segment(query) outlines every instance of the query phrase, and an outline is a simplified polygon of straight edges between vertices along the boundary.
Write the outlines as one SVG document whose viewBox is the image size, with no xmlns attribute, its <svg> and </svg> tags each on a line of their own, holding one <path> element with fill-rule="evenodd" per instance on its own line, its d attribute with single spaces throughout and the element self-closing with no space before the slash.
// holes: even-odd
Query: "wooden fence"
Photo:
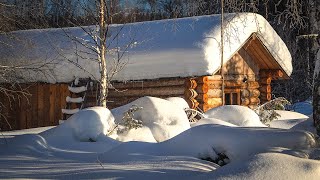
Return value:
<svg viewBox="0 0 320 180">
<path fill-rule="evenodd" d="M 62 117 L 61 109 L 65 107 L 66 103 L 65 97 L 69 95 L 68 84 L 54 84 L 36 83 L 29 85 L 21 85 L 21 88 L 26 90 L 30 94 L 26 96 L 27 97 L 15 95 L 14 99 L 9 97 L 3 93 L 0 93 L 0 97 L 1 107 L 0 111 L 3 116 L 4 117 L 0 117 L 0 126 L 1 130 L 11 130 L 32 128 L 48 126 L 57 125 Z"/>
</svg>

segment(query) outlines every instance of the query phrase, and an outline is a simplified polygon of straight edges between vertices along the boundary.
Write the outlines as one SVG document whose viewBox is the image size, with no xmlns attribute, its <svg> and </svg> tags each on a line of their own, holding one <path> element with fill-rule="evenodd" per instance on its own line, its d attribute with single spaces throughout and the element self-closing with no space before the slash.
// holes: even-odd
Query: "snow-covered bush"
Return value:
<svg viewBox="0 0 320 180">
<path fill-rule="evenodd" d="M 274 110 L 285 110 L 285 106 L 291 103 L 283 97 L 279 97 L 265 103 L 259 106 L 255 109 L 253 110 L 259 115 L 261 122 L 263 122 L 265 124 L 272 121 L 273 120 L 277 119 L 280 115 Z"/>
<path fill-rule="evenodd" d="M 252 110 L 250 108 L 242 106 L 236 105 L 224 105 L 226 106 L 222 106 L 211 109 L 204 113 L 204 115 L 208 118 L 212 118 L 219 119 L 238 126 L 243 127 L 267 127 L 262 123 L 261 122 L 259 116 Z"/>
<path fill-rule="evenodd" d="M 201 112 L 194 109 L 188 108 L 183 109 L 185 110 L 185 114 L 186 113 L 190 123 L 193 123 L 198 121 L 203 118 L 205 118 L 205 115 Z"/>
<path fill-rule="evenodd" d="M 111 110 L 115 118 L 115 123 L 121 123 L 124 112 L 134 105 L 144 108 L 135 113 L 133 118 L 137 120 L 141 120 L 143 125 L 149 128 L 157 142 L 165 141 L 190 128 L 190 125 L 187 117 L 183 109 L 175 104 L 167 100 L 153 97 L 146 96 L 138 99 L 128 104 Z"/>
<path fill-rule="evenodd" d="M 125 129 L 127 130 L 140 128 L 144 125 L 142 125 L 142 121 L 140 120 L 135 119 L 134 116 L 134 112 L 138 111 L 139 110 L 144 109 L 141 107 L 136 106 L 138 105 L 132 105 L 132 106 L 129 110 L 125 112 L 123 118 L 122 118 L 124 125 Z"/>
</svg>

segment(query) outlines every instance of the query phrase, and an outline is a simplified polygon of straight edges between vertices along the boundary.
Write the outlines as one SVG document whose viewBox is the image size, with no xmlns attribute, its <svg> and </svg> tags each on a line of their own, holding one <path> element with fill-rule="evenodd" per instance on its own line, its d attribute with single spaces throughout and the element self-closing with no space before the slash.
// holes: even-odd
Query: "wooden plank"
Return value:
<svg viewBox="0 0 320 180">
<path fill-rule="evenodd" d="M 37 101 L 38 99 L 37 108 L 37 114 L 38 126 L 41 127 L 45 126 L 45 111 L 44 113 L 45 105 L 45 100 L 44 93 L 45 89 L 44 84 L 39 84 L 38 87 L 38 97 Z"/>
<path fill-rule="evenodd" d="M 17 119 L 18 121 L 19 119 L 20 118 L 15 118 L 11 116 L 18 113 L 11 113 L 10 101 L 7 96 L 3 93 L 0 92 L 0 98 L 1 102 L 0 107 L 1 105 L 0 112 L 4 117 L 0 116 L 0 126 L 1 130 L 13 130 L 18 129 Z M 16 103 L 11 103 L 14 104 Z M 15 109 L 17 109 L 16 107 Z"/>
<path fill-rule="evenodd" d="M 31 94 L 30 101 L 32 109 L 31 108 L 32 112 L 31 115 L 32 117 L 31 122 L 32 120 L 31 126 L 32 128 L 39 127 L 38 122 L 39 121 L 38 118 L 38 88 L 39 84 L 36 84 L 32 86 L 30 90 L 31 90 Z"/>
<path fill-rule="evenodd" d="M 59 120 L 62 120 L 61 105 L 61 100 L 60 95 L 61 97 L 61 91 L 63 91 L 62 88 L 63 85 L 61 84 L 57 84 L 55 85 L 56 87 L 55 104 L 54 109 L 54 125 L 58 125 L 59 124 Z"/>
<path fill-rule="evenodd" d="M 19 120 L 19 129 L 26 129 L 27 127 L 27 110 L 26 112 L 27 108 L 27 99 L 24 97 L 23 96 L 20 100 L 21 104 L 20 102 L 20 111 L 19 115 L 20 113 Z"/>
<path fill-rule="evenodd" d="M 25 100 L 26 98 L 26 110 L 25 108 L 26 114 L 26 128 L 28 129 L 33 127 L 32 125 L 33 121 L 32 123 L 33 119 L 32 121 L 32 100 L 31 102 L 33 91 L 33 86 L 35 85 L 32 85 L 26 89 L 26 91 L 31 95 L 27 97 L 23 97 Z"/>
<path fill-rule="evenodd" d="M 43 120 L 44 126 L 48 126 L 52 125 L 50 123 L 50 85 L 48 84 L 43 84 L 44 97 L 43 98 L 44 105 L 43 109 L 44 115 Z"/>
<path fill-rule="evenodd" d="M 55 106 L 56 90 L 56 85 L 54 84 L 50 84 L 48 85 L 49 87 L 49 93 L 50 91 L 49 96 L 49 125 L 55 125 Z"/>
</svg>

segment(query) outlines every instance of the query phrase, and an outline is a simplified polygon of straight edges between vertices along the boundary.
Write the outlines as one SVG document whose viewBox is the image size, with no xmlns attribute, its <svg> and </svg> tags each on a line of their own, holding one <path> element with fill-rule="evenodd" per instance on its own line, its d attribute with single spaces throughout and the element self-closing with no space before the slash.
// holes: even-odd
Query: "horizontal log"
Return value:
<svg viewBox="0 0 320 180">
<path fill-rule="evenodd" d="M 209 89 L 209 86 L 206 84 L 198 84 L 198 85 L 195 89 L 198 94 L 202 93 L 203 94 L 207 93 Z"/>
<path fill-rule="evenodd" d="M 193 89 L 186 89 L 184 93 L 184 97 L 187 99 L 193 99 L 198 96 L 198 93 Z"/>
<path fill-rule="evenodd" d="M 266 94 L 271 93 L 271 86 L 269 85 L 263 85 L 265 86 L 261 86 L 259 89 L 260 92 L 263 93 L 268 93 Z"/>
<path fill-rule="evenodd" d="M 255 97 L 259 97 L 260 95 L 260 91 L 257 89 L 242 89 L 241 92 L 241 97 L 244 98 Z"/>
<path fill-rule="evenodd" d="M 248 81 L 255 81 L 255 75 L 224 75 L 223 77 L 225 81 L 237 81 L 241 82 Z M 221 75 L 215 75 L 211 76 L 206 76 L 195 78 L 196 82 L 199 83 L 209 83 L 211 81 L 221 81 L 222 79 Z"/>
<path fill-rule="evenodd" d="M 229 88 L 234 89 L 232 88 L 247 89 L 255 89 L 259 88 L 259 83 L 255 81 L 249 81 L 245 83 L 241 81 L 225 81 L 224 84 L 225 84 L 225 88 Z M 199 93 L 207 93 L 209 89 L 220 89 L 222 86 L 222 81 L 209 81 L 207 82 L 202 84 L 198 84 L 197 88 L 196 86 L 196 91 Z"/>
<path fill-rule="evenodd" d="M 186 99 L 186 101 L 188 104 L 190 108 L 195 109 L 199 106 L 199 102 L 197 100 L 193 99 Z"/>
<path fill-rule="evenodd" d="M 186 79 L 185 82 L 185 88 L 188 89 L 195 89 L 197 87 L 197 83 L 195 79 Z"/>
<path fill-rule="evenodd" d="M 136 81 L 120 82 L 113 82 L 111 83 L 114 88 L 119 89 L 140 88 L 157 87 L 180 86 L 183 86 L 185 83 L 185 78 L 161 78 L 163 79 L 147 80 Z"/>
<path fill-rule="evenodd" d="M 272 77 L 264 77 L 260 79 L 259 78 L 259 82 L 262 86 L 263 83 L 263 85 L 267 85 L 271 84 L 272 80 Z"/>
<path fill-rule="evenodd" d="M 220 106 L 221 105 L 212 105 L 204 103 L 200 103 L 199 106 L 199 108 L 205 112 L 213 108 Z"/>
<path fill-rule="evenodd" d="M 252 97 L 248 99 L 250 99 L 250 105 L 255 105 L 260 104 L 260 99 L 256 97 Z"/>
<path fill-rule="evenodd" d="M 226 81 L 225 84 L 225 88 L 232 88 L 230 89 L 234 88 L 249 89 L 255 89 L 259 88 L 259 83 L 254 81 L 250 81 L 245 83 L 234 82 L 230 82 Z"/>
<path fill-rule="evenodd" d="M 133 97 L 152 96 L 158 97 L 161 96 L 177 96 L 184 95 L 184 92 L 185 90 L 183 86 L 182 87 L 178 86 L 173 86 L 171 87 L 166 87 L 148 88 L 133 88 L 122 91 L 119 92 L 114 90 L 110 90 L 108 94 L 108 97 L 120 97 L 124 96 Z"/>
<path fill-rule="evenodd" d="M 272 97 L 271 93 L 266 94 L 262 93 L 260 96 L 260 100 L 262 104 L 263 103 L 271 100 L 272 98 Z"/>
<path fill-rule="evenodd" d="M 207 93 L 202 93 L 198 94 L 198 95 L 200 99 L 215 98 L 221 98 L 222 96 L 222 90 L 220 89 L 209 89 Z"/>
<path fill-rule="evenodd" d="M 250 103 L 250 99 L 248 98 L 241 98 L 241 105 L 244 106 L 248 106 Z"/>
<path fill-rule="evenodd" d="M 221 97 L 217 98 L 207 98 L 203 99 L 197 98 L 200 96 L 196 97 L 196 100 L 201 103 L 213 104 L 217 104 L 222 105 L 222 98 Z"/>
<path fill-rule="evenodd" d="M 209 81 L 215 81 L 223 79 L 221 77 L 221 75 L 214 75 L 212 76 L 204 76 L 195 78 L 196 82 L 199 83 L 207 83 Z"/>
<path fill-rule="evenodd" d="M 259 73 L 260 77 L 271 77 L 273 79 L 278 79 L 283 77 L 284 75 L 283 71 L 279 69 L 274 70 L 268 69 L 261 69 Z"/>
</svg>

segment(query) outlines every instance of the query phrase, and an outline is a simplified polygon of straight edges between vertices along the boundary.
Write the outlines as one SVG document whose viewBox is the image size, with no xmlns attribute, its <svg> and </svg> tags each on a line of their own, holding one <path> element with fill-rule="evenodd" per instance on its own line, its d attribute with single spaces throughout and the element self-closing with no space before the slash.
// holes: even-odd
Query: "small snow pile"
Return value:
<svg viewBox="0 0 320 180">
<path fill-rule="evenodd" d="M 183 109 L 175 104 L 169 101 L 162 99 L 154 97 L 150 97 L 146 96 L 138 99 L 128 104 L 111 110 L 111 111 L 115 118 L 116 123 L 119 124 L 123 123 L 122 120 L 124 112 L 125 112 L 133 106 L 143 107 L 142 109 L 134 113 L 134 119 L 141 120 L 143 125 L 149 128 L 154 138 L 157 142 L 161 142 L 171 138 L 190 128 L 190 125 L 187 117 Z M 120 137 L 126 134 L 118 134 Z M 148 141 L 150 140 L 150 137 L 147 137 Z M 147 133 L 146 136 L 150 136 Z"/>
<path fill-rule="evenodd" d="M 212 118 L 219 119 L 238 126 L 245 127 L 267 127 L 260 120 L 259 116 L 252 110 L 246 107 L 237 105 L 224 105 L 226 106 L 222 106 L 215 108 L 211 109 L 204 113 L 207 118 Z"/>
<path fill-rule="evenodd" d="M 186 102 L 184 98 L 178 97 L 170 97 L 165 99 L 175 104 L 183 109 L 189 108 L 189 106 L 187 102 Z"/>
<path fill-rule="evenodd" d="M 262 153 L 254 156 L 244 161 L 239 161 L 217 169 L 217 170 L 210 173 L 204 175 L 198 176 L 198 179 L 235 180 L 243 179 L 250 180 L 275 179 L 303 179 L 314 180 L 319 179 L 320 175 L 320 161 L 298 158 L 293 156 L 277 153 Z"/>
<path fill-rule="evenodd" d="M 276 128 L 289 129 L 298 124 L 308 119 L 309 117 L 303 114 L 302 114 L 296 112 L 279 110 L 275 110 L 276 113 L 279 114 L 279 115 L 276 120 L 274 120 L 268 123 L 269 127 Z"/>
<path fill-rule="evenodd" d="M 104 134 L 105 135 L 115 126 L 114 122 L 114 118 L 109 109 L 101 107 L 92 107 L 90 108 L 84 109 L 73 115 L 62 124 L 50 130 L 43 133 L 44 137 L 49 137 L 52 135 L 56 136 L 58 135 L 62 136 L 63 134 L 66 138 L 71 136 L 77 140 L 82 141 L 96 141 L 100 134 Z"/>
</svg>

